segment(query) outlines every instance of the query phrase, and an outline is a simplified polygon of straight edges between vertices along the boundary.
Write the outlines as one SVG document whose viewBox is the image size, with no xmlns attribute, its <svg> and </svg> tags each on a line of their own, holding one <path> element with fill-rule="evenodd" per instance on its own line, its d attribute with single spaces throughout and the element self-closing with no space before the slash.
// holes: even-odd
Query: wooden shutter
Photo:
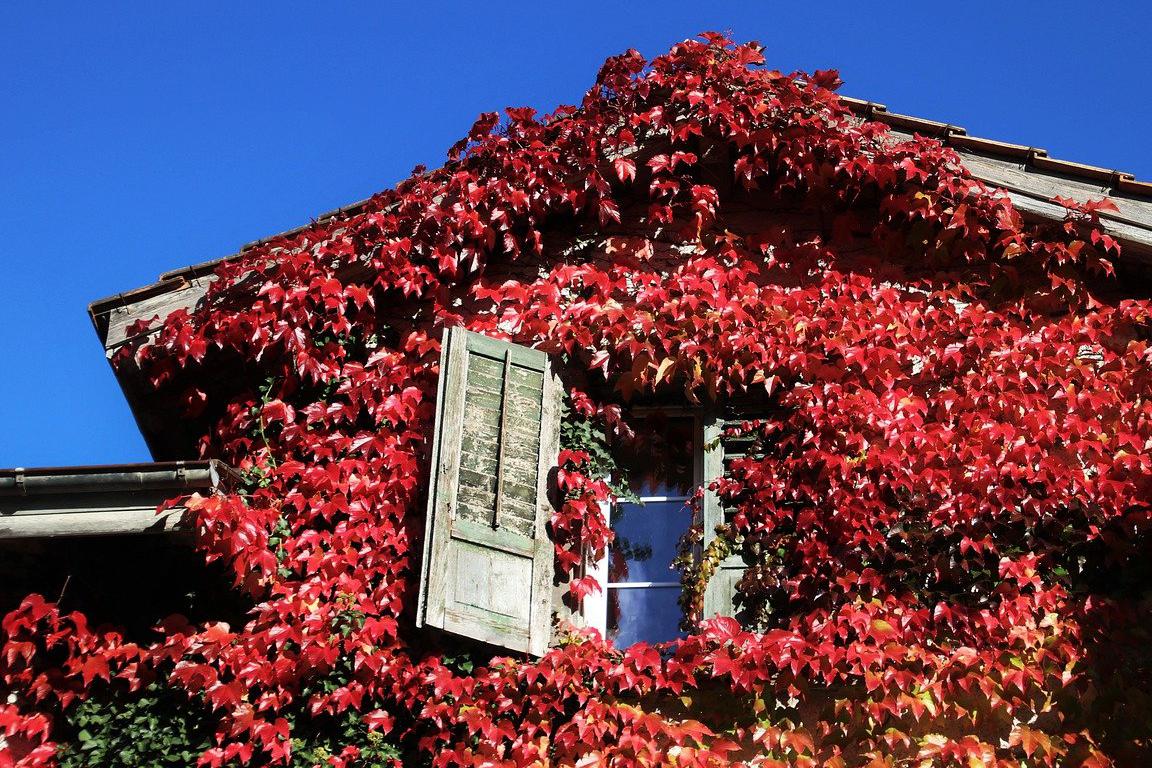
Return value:
<svg viewBox="0 0 1152 768">
<path fill-rule="evenodd" d="M 741 454 L 743 447 L 734 441 L 722 438 L 725 422 L 719 418 L 709 418 L 704 424 L 704 464 L 705 490 L 703 503 L 704 543 L 705 549 L 717 538 L 716 527 L 725 523 L 725 511 L 716 493 L 706 487 L 725 474 L 729 462 Z M 703 615 L 705 619 L 720 616 L 736 617 L 737 612 L 735 601 L 737 584 L 743 576 L 747 567 L 740 553 L 733 552 L 718 564 L 705 589 Z"/>
<path fill-rule="evenodd" d="M 417 622 L 512 650 L 539 655 L 546 650 L 550 638 L 554 550 L 545 530 L 551 512 L 547 477 L 557 458 L 561 392 L 549 369 L 547 356 L 539 351 L 454 328 L 444 334 L 437 407 L 437 424 L 427 517 L 423 573 Z"/>
</svg>

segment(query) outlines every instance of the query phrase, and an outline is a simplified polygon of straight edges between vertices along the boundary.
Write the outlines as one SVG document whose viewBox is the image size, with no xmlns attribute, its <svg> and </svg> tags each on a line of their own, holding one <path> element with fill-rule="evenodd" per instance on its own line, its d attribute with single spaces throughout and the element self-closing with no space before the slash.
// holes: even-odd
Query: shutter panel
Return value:
<svg viewBox="0 0 1152 768">
<path fill-rule="evenodd" d="M 550 639 L 554 554 L 545 529 L 552 509 L 548 496 L 548 475 L 557 460 L 561 393 L 543 352 L 455 328 L 446 331 L 442 352 L 433 465 L 426 522 L 425 548 L 417 626 L 426 625 L 516 651 L 542 655 Z"/>
<path fill-rule="evenodd" d="M 722 438 L 726 423 L 718 418 L 710 418 L 704 424 L 704 466 L 705 490 L 703 503 L 704 543 L 705 549 L 717 538 L 716 527 L 725 523 L 725 511 L 716 493 L 706 487 L 725 474 L 730 461 L 742 454 L 743 447 L 734 441 Z M 740 552 L 732 552 L 718 564 L 705 589 L 703 611 L 703 619 L 719 616 L 735 617 L 737 613 L 735 601 L 737 591 L 736 586 L 744 574 L 747 567 Z"/>
</svg>

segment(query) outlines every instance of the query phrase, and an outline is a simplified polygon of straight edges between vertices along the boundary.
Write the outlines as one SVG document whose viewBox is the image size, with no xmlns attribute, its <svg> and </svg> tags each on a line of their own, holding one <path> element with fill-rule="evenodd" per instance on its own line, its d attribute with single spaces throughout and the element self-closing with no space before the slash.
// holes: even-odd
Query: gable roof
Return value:
<svg viewBox="0 0 1152 768">
<path fill-rule="evenodd" d="M 969 135 L 964 127 L 889 111 L 884 104 L 841 95 L 842 102 L 861 118 L 887 124 L 897 138 L 908 138 L 915 134 L 936 139 L 959 152 L 972 175 L 986 183 L 1004 189 L 1023 213 L 1062 219 L 1066 210 L 1050 201 L 1056 195 L 1082 201 L 1107 197 L 1117 204 L 1120 212 L 1100 211 L 1106 231 L 1131 246 L 1125 257 L 1152 267 L 1152 181 L 1138 181 L 1132 173 L 1050 157 L 1046 149 Z M 90 303 L 90 315 L 99 333 L 103 331 L 99 317 L 108 307 L 144 298 L 212 273 L 216 265 L 268 242 L 297 234 L 315 223 L 356 214 L 369 200 L 363 200 L 320 214 L 313 222 L 246 243 L 234 254 L 161 273 L 156 283 Z"/>
<path fill-rule="evenodd" d="M 1102 230 L 1122 243 L 1121 261 L 1141 274 L 1152 274 L 1152 181 L 1139 181 L 1130 173 L 1053 158 L 1044 149 L 968 135 L 965 129 L 956 125 L 890 112 L 884 104 L 842 96 L 844 104 L 862 119 L 888 124 L 896 141 L 918 135 L 936 139 L 958 152 L 971 175 L 990 186 L 1003 189 L 1025 219 L 1061 221 L 1068 211 L 1052 199 L 1059 196 L 1083 202 L 1108 197 L 1120 210 L 1099 212 Z M 247 243 L 232 255 L 162 273 L 155 283 L 91 302 L 88 313 L 109 359 L 126 342 L 125 329 L 134 322 L 156 316 L 162 319 L 175 309 L 191 309 L 204 294 L 218 264 L 237 257 L 265 243 L 297 234 L 309 226 L 358 213 L 369 201 L 364 200 L 321 214 L 311 223 Z M 180 458 L 182 439 L 171 435 L 171 422 L 164 414 L 149 414 L 145 406 L 146 394 L 139 383 L 116 374 L 154 458 Z M 149 335 L 159 327 L 158 320 L 140 335 Z"/>
</svg>

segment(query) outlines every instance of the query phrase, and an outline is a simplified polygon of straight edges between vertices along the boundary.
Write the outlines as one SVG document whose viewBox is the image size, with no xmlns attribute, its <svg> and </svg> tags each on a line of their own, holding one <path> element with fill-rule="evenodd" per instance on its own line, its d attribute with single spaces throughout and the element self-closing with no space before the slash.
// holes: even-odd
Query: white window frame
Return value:
<svg viewBox="0 0 1152 768">
<path fill-rule="evenodd" d="M 608 589 L 663 588 L 681 588 L 680 581 L 625 582 L 608 582 L 610 552 L 608 547 L 603 557 L 589 564 L 586 573 L 595 577 L 600 589 L 586 596 L 583 601 L 584 617 L 587 626 L 595 628 L 607 639 Z M 658 412 L 672 419 L 689 417 L 693 419 L 693 490 L 712 480 L 705 477 L 705 426 L 708 420 L 700 410 L 681 407 L 644 406 L 633 409 L 632 414 L 639 416 Z M 686 506 L 692 497 L 691 493 L 686 496 L 639 496 L 640 503 L 682 501 Z M 610 526 L 612 509 L 618 502 L 614 500 L 600 503 L 599 512 L 606 525 Z"/>
</svg>

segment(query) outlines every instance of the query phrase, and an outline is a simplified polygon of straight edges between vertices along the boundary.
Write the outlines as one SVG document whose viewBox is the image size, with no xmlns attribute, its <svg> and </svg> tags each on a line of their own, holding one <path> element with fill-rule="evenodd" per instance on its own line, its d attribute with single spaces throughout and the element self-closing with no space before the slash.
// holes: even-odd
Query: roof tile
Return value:
<svg viewBox="0 0 1152 768">
<path fill-rule="evenodd" d="M 1137 182 L 1131 173 L 1052 158 L 1043 149 L 967 135 L 964 129 L 936 121 L 890 112 L 881 104 L 848 97 L 841 97 L 848 107 L 863 118 L 885 123 L 894 127 L 919 133 L 939 139 L 947 145 L 997 156 L 1021 160 L 1037 169 L 1093 181 L 1115 190 L 1123 191 L 1133 195 L 1152 197 L 1152 183 Z"/>
</svg>

